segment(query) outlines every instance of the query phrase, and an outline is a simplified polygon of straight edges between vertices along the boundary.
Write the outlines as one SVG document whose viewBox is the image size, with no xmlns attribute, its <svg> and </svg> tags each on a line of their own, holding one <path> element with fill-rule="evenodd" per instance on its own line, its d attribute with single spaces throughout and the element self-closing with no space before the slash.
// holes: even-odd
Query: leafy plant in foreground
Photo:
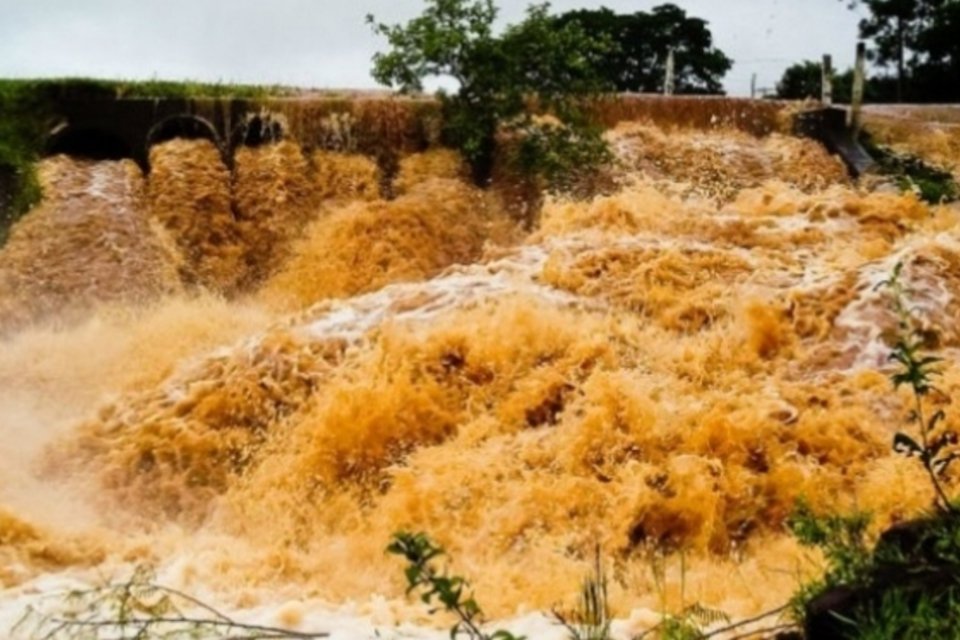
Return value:
<svg viewBox="0 0 960 640">
<path fill-rule="evenodd" d="M 395 533 L 387 552 L 404 558 L 408 562 L 405 572 L 409 592 L 420 589 L 423 602 L 429 605 L 436 599 L 447 612 L 454 614 L 458 619 L 450 631 L 451 640 L 463 635 L 473 640 L 526 640 L 501 629 L 487 635 L 480 629 L 481 611 L 473 597 L 463 595 L 469 586 L 463 577 L 449 575 L 436 567 L 435 561 L 446 553 L 443 548 L 435 545 L 425 533 Z M 707 640 L 717 637 L 730 638 L 731 632 L 755 626 L 763 620 L 780 615 L 786 610 L 785 606 L 733 623 L 725 613 L 696 603 L 683 608 L 678 615 L 665 613 L 660 624 L 632 639 L 639 640 L 652 636 L 665 640 Z M 612 640 L 611 630 L 612 618 L 608 602 L 607 581 L 598 549 L 593 570 L 583 582 L 577 607 L 571 611 L 552 610 L 553 619 L 567 629 L 570 640 Z M 745 638 L 796 628 L 794 623 L 788 622 L 746 632 L 731 638 Z M 662 565 L 659 570 L 654 566 L 655 578 L 662 595 L 664 579 Z M 685 574 L 685 565 L 681 565 L 681 573 Z"/>
<path fill-rule="evenodd" d="M 917 327 L 906 300 L 907 290 L 902 280 L 903 263 L 897 263 L 890 278 L 880 283 L 878 287 L 886 288 L 892 300 L 892 306 L 897 316 L 899 337 L 890 358 L 901 366 L 891 377 L 895 389 L 905 385 L 912 391 L 914 405 L 909 418 L 919 426 L 920 442 L 902 432 L 895 433 L 893 446 L 895 451 L 908 456 L 917 456 L 927 472 L 937 497 L 936 506 L 945 513 L 957 514 L 956 508 L 952 505 L 943 488 L 940 477 L 960 455 L 957 451 L 943 453 L 947 448 L 957 444 L 957 435 L 951 431 L 938 431 L 939 424 L 947 416 L 943 410 L 938 410 L 928 417 L 925 412 L 924 399 L 934 388 L 932 380 L 939 372 L 935 366 L 943 359 L 924 353 L 924 337 Z"/>
<path fill-rule="evenodd" d="M 957 507 L 948 499 L 942 480 L 943 473 L 960 454 L 953 450 L 958 436 L 941 427 L 946 415 L 939 409 L 930 414 L 929 401 L 941 359 L 926 351 L 929 338 L 913 313 L 903 275 L 904 265 L 898 262 L 890 277 L 876 286 L 887 293 L 897 321 L 897 337 L 890 358 L 898 365 L 890 377 L 895 388 L 908 387 L 912 393 L 913 406 L 908 419 L 917 425 L 917 434 L 896 433 L 893 440 L 894 451 L 920 460 L 934 490 L 934 513 L 893 526 L 882 534 L 873 549 L 866 544 L 868 517 L 862 513 L 848 516 L 814 514 L 809 505 L 801 501 L 787 524 L 801 543 L 821 548 L 828 564 L 824 578 L 802 587 L 792 602 L 794 615 L 803 621 L 809 637 L 896 638 L 960 637 L 960 622 L 960 519 Z"/>
<path fill-rule="evenodd" d="M 472 596 L 465 596 L 465 591 L 469 586 L 465 579 L 459 576 L 452 576 L 436 567 L 435 561 L 446 553 L 444 549 L 434 544 L 425 533 L 417 533 L 399 532 L 394 535 L 394 540 L 387 546 L 387 552 L 404 558 L 408 564 L 405 571 L 409 592 L 421 590 L 421 601 L 429 605 L 436 599 L 444 609 L 457 617 L 457 621 L 450 631 L 450 637 L 454 640 L 459 636 L 464 635 L 472 640 L 525 640 L 503 630 L 498 630 L 488 635 L 481 630 L 482 611 Z"/>
</svg>

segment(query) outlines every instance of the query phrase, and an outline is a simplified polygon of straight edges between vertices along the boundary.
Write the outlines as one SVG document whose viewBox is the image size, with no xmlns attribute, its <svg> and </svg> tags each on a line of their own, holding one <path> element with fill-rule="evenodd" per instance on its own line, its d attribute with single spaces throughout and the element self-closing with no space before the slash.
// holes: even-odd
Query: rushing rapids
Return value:
<svg viewBox="0 0 960 640">
<path fill-rule="evenodd" d="M 3 624 L 46 591 L 128 574 L 138 565 L 155 566 L 164 581 L 267 624 L 333 629 L 341 639 L 388 635 L 399 621 L 426 623 L 424 612 L 404 600 L 402 567 L 382 552 L 393 531 L 425 530 L 445 546 L 490 616 L 506 620 L 572 601 L 598 543 L 610 569 L 612 603 L 622 632 L 639 632 L 657 622 L 656 611 L 698 602 L 741 618 L 781 604 L 819 565 L 784 532 L 784 521 L 800 495 L 824 510 L 867 509 L 877 529 L 920 512 L 932 499 L 918 466 L 891 453 L 890 438 L 909 412 L 907 397 L 892 393 L 886 370 L 896 319 L 878 286 L 902 262 L 910 296 L 931 338 L 946 355 L 941 400 L 960 396 L 960 213 L 881 188 L 869 190 L 850 184 L 840 163 L 812 142 L 777 136 L 760 139 L 733 132 L 666 131 L 634 123 L 609 133 L 620 160 L 610 192 L 588 200 L 547 199 L 535 229 L 523 233 L 504 213 L 497 195 L 468 186 L 458 158 L 437 150 L 405 159 L 391 185 L 365 157 L 319 152 L 309 157 L 287 143 L 240 151 L 232 175 L 208 142 L 174 140 L 154 148 L 146 182 L 132 164 L 49 159 L 42 164 L 46 201 L 18 224 L 0 255 L 0 578 Z M 562 631 L 532 613 L 515 624 L 531 637 L 562 637 Z"/>
</svg>

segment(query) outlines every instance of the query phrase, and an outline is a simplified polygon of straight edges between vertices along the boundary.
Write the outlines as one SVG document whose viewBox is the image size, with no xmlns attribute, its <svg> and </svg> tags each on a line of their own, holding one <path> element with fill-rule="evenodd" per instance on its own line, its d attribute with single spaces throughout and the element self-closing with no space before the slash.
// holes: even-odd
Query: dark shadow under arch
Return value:
<svg viewBox="0 0 960 640">
<path fill-rule="evenodd" d="M 258 114 L 250 117 L 234 129 L 231 135 L 231 148 L 235 149 L 241 146 L 255 147 L 282 141 L 285 136 L 284 128 L 281 122 L 269 114 Z"/>
<path fill-rule="evenodd" d="M 69 125 L 54 131 L 48 140 L 45 149 L 45 155 L 52 155 L 63 154 L 75 157 L 97 160 L 117 160 L 127 158 L 133 159 L 135 155 L 130 145 L 120 136 L 104 129 L 85 127 L 75 127 Z"/>
</svg>

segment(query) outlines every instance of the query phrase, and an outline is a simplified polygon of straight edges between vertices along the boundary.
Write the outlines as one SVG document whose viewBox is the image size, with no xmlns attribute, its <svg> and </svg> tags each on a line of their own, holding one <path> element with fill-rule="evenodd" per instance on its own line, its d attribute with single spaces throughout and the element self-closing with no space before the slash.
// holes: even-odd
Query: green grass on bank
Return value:
<svg viewBox="0 0 960 640">
<path fill-rule="evenodd" d="M 35 94 L 49 99 L 86 98 L 108 99 L 113 98 L 227 98 L 252 99 L 289 96 L 298 93 L 299 89 L 277 85 L 256 85 L 225 83 L 209 83 L 193 81 L 143 80 L 110 80 L 87 78 L 53 78 L 49 79 L 0 79 L 0 95 L 11 92 Z"/>
</svg>

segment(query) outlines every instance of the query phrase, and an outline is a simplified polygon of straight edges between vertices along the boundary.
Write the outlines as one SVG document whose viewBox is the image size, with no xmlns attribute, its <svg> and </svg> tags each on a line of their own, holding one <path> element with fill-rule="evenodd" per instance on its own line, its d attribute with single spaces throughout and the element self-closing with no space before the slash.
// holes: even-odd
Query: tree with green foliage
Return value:
<svg viewBox="0 0 960 640">
<path fill-rule="evenodd" d="M 788 100 L 820 99 L 822 88 L 821 66 L 819 62 L 805 61 L 793 65 L 786 70 L 777 85 L 776 98 Z M 874 76 L 866 78 L 864 89 L 864 98 L 867 102 L 882 103 L 894 102 L 896 98 L 896 80 L 889 76 Z M 833 75 L 833 100 L 838 103 L 845 104 L 850 102 L 853 82 L 853 69 L 848 69 L 842 73 Z"/>
<path fill-rule="evenodd" d="M 920 32 L 917 41 L 917 48 L 921 53 L 921 59 L 915 67 L 914 91 L 922 100 L 949 102 L 960 101 L 960 1 L 953 0 L 942 3 L 936 10 L 928 27 Z"/>
<path fill-rule="evenodd" d="M 406 92 L 422 92 L 426 79 L 447 78 L 457 82 L 456 93 L 441 92 L 445 141 L 460 150 L 472 167 L 478 184 L 488 181 L 497 151 L 498 136 L 505 128 L 517 133 L 522 143 L 516 156 L 525 170 L 554 183 L 576 169 L 604 162 L 608 155 L 597 128 L 586 117 L 585 103 L 612 88 L 594 72 L 598 60 L 610 50 L 610 42 L 589 35 L 578 23 L 558 27 L 545 5 L 530 6 L 524 21 L 498 35 L 493 31 L 497 12 L 492 0 L 427 0 L 423 14 L 402 25 L 384 25 L 367 16 L 376 33 L 386 37 L 391 51 L 375 55 L 373 75 L 378 82 Z M 531 114 L 532 108 L 556 117 L 561 126 L 539 126 Z"/>
<path fill-rule="evenodd" d="M 777 97 L 781 99 L 796 100 L 801 100 L 809 98 L 820 99 L 822 91 L 822 64 L 814 61 L 805 61 L 793 65 L 786 69 L 781 79 L 777 85 Z M 843 73 L 835 75 L 833 79 L 833 98 L 836 102 L 845 103 L 850 102 L 853 71 L 848 70 Z"/>
<path fill-rule="evenodd" d="M 822 64 L 812 61 L 803 61 L 787 68 L 777 86 L 777 97 L 783 99 L 801 100 L 811 98 L 819 98 L 822 90 Z"/>
<path fill-rule="evenodd" d="M 869 15 L 860 22 L 860 37 L 872 41 L 874 47 L 871 53 L 872 60 L 881 68 L 894 68 L 895 98 L 899 103 L 905 100 L 931 101 L 960 99 L 960 37 L 960 2 L 956 0 L 848 0 L 848 6 L 852 9 L 863 5 Z"/>
<path fill-rule="evenodd" d="M 713 38 L 707 22 L 699 18 L 689 17 L 684 10 L 672 3 L 654 7 L 650 12 L 639 11 L 631 14 L 618 14 L 606 8 L 595 10 L 578 10 L 565 13 L 557 17 L 558 25 L 580 24 L 588 33 L 604 36 L 617 46 L 613 51 L 599 60 L 597 73 L 610 82 L 620 91 L 645 92 L 658 92 L 662 90 L 668 49 L 674 50 L 675 66 L 676 92 L 690 94 L 723 94 L 722 79 L 732 66 L 732 60 L 713 44 Z"/>
<path fill-rule="evenodd" d="M 927 0 L 863 0 L 871 15 L 860 23 L 861 37 L 873 40 L 875 47 L 875 61 L 883 66 L 896 64 L 897 92 L 897 100 L 902 101 L 904 94 L 904 84 L 906 80 L 908 62 L 912 67 L 916 59 L 907 61 L 911 51 L 915 52 L 920 35 L 931 16 L 932 5 L 937 3 Z"/>
</svg>

